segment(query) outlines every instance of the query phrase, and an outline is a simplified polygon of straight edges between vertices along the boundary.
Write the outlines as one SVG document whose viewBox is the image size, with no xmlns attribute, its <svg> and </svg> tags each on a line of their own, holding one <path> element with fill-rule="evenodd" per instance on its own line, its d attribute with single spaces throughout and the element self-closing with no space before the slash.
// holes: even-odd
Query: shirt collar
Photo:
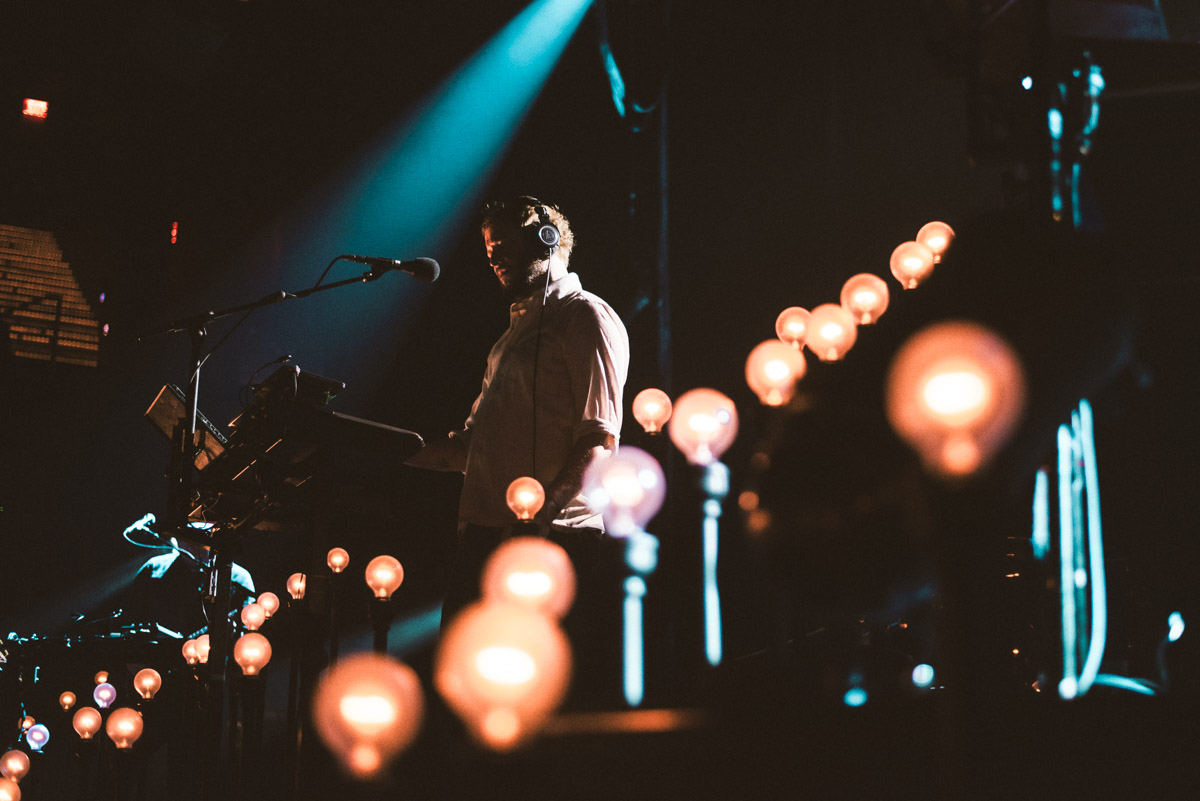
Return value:
<svg viewBox="0 0 1200 801">
<path fill-rule="evenodd" d="M 567 272 L 560 278 L 550 282 L 547 300 L 557 300 L 564 296 L 581 290 L 581 283 L 578 275 L 572 272 Z M 537 291 L 531 296 L 515 302 L 510 307 L 510 316 L 520 316 L 540 301 L 541 293 Z"/>
</svg>

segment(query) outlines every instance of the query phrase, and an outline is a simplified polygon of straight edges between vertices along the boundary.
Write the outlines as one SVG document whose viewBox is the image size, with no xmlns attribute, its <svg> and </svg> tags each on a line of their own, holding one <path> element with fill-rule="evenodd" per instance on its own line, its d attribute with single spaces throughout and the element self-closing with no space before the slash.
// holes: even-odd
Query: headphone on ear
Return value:
<svg viewBox="0 0 1200 801">
<path fill-rule="evenodd" d="M 533 226 L 528 226 L 530 239 L 530 246 L 533 251 L 540 254 L 542 258 L 549 258 L 560 244 L 561 234 L 559 230 L 550 219 L 548 208 L 537 199 L 527 196 L 521 196 L 517 199 L 530 204 L 537 215 L 537 220 Z"/>
</svg>

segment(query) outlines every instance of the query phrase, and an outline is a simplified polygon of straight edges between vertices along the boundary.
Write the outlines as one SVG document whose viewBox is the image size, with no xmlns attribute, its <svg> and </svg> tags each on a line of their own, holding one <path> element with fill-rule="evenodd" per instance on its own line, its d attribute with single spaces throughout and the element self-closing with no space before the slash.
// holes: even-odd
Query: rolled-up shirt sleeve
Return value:
<svg viewBox="0 0 1200 801">
<path fill-rule="evenodd" d="M 575 441 L 592 434 L 603 433 L 619 439 L 623 412 L 623 389 L 629 367 L 629 339 L 623 324 L 610 307 L 598 304 L 577 304 L 562 341 L 565 360 L 569 370 L 572 402 L 577 414 L 573 435 Z"/>
</svg>

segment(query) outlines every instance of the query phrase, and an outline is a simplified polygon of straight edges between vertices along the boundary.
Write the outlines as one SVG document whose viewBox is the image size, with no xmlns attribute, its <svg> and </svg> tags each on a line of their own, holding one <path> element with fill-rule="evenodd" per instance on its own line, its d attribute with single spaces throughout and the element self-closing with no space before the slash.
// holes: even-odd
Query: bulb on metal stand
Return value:
<svg viewBox="0 0 1200 801">
<path fill-rule="evenodd" d="M 336 546 L 327 553 L 327 565 L 333 573 L 338 574 L 343 572 L 349 563 L 349 553 L 344 549 Z"/>
<path fill-rule="evenodd" d="M 365 571 L 365 580 L 375 597 L 386 600 L 401 586 L 404 578 L 404 570 L 399 561 L 390 555 L 380 555 L 371 560 L 368 564 Z"/>
<path fill-rule="evenodd" d="M 289 594 L 294 600 L 301 600 L 305 597 L 306 587 L 306 574 L 298 572 L 292 574 L 288 579 L 286 583 L 286 587 Z"/>
</svg>

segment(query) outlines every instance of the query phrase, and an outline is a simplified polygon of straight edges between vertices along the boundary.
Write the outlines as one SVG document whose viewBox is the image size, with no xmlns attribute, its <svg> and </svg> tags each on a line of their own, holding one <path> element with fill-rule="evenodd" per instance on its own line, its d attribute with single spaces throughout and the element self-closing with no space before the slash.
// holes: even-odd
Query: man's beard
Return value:
<svg viewBox="0 0 1200 801">
<path fill-rule="evenodd" d="M 548 263 L 543 261 L 533 264 L 525 274 L 524 281 L 516 281 L 502 286 L 503 292 L 510 302 L 515 302 L 532 296 L 545 286 L 548 270 Z"/>
</svg>

